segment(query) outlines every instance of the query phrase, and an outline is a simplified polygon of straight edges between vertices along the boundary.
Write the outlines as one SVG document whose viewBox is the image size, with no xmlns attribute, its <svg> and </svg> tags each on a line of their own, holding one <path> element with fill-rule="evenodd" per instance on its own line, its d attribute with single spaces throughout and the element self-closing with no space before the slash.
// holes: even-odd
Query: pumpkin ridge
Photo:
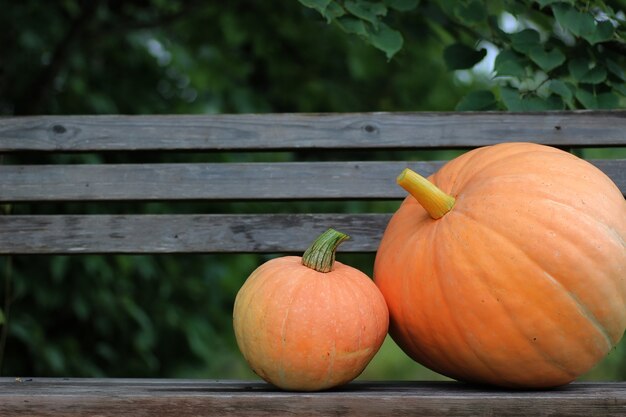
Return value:
<svg viewBox="0 0 626 417">
<path fill-rule="evenodd" d="M 442 280 L 436 280 L 443 306 L 448 310 L 451 320 L 450 322 L 458 335 L 460 340 L 464 343 L 467 349 L 483 366 L 490 374 L 510 385 L 514 385 L 514 383 L 504 378 L 482 358 L 470 343 L 462 330 L 457 320 L 458 315 L 453 313 L 450 301 L 443 287 Z M 434 268 L 435 275 L 441 275 L 439 266 L 438 267 L 442 251 L 435 248 L 430 250 L 434 260 L 432 264 Z M 440 232 L 432 232 L 436 235 L 440 235 L 442 233 Z M 471 381 L 471 378 L 463 377 L 467 381 Z M 439 240 L 432 240 L 436 242 L 445 240 L 440 238 Z M 438 229 L 439 223 L 434 227 Z"/>
<path fill-rule="evenodd" d="M 279 378 L 282 386 L 285 384 L 285 365 L 284 360 L 285 356 L 283 353 L 286 349 L 286 332 L 288 319 L 291 317 L 291 308 L 297 297 L 307 283 L 300 283 L 299 280 L 301 276 L 306 274 L 310 271 L 305 269 L 300 269 L 298 274 L 285 278 L 288 280 L 292 280 L 298 283 L 298 285 L 294 285 L 288 305 L 286 307 L 286 314 L 282 321 L 280 334 L 281 340 L 281 351 L 280 356 L 281 360 L 279 364 Z M 274 291 L 276 292 L 280 290 L 281 286 L 276 285 Z M 270 300 L 274 300 L 274 294 L 266 299 Z"/>
<path fill-rule="evenodd" d="M 237 321 L 246 323 L 251 321 L 248 317 L 254 312 L 251 307 L 254 303 L 254 295 L 260 292 L 260 289 L 270 284 L 268 280 L 258 280 L 259 273 L 266 269 L 274 267 L 274 262 L 269 261 L 268 263 L 254 270 L 252 273 L 255 279 L 254 281 L 248 281 L 243 285 L 245 285 L 249 282 L 254 285 L 246 294 L 247 299 L 241 301 L 248 301 L 243 309 L 243 317 Z M 247 337 L 238 338 L 238 343 L 242 343 L 242 352 L 249 352 L 248 348 L 249 342 Z M 244 358 L 250 363 L 250 359 L 247 354 L 244 354 Z M 238 296 L 235 302 L 237 303 Z M 237 308 L 236 311 L 240 311 Z"/>
<path fill-rule="evenodd" d="M 445 349 L 437 349 L 437 354 L 435 358 L 431 360 L 429 350 L 423 350 L 420 346 L 420 337 L 412 336 L 408 338 L 413 352 L 420 352 L 420 361 L 435 371 L 455 379 L 471 380 L 465 372 L 457 371 L 464 368 L 461 366 L 454 366 L 457 372 L 451 372 L 435 363 L 441 363 L 443 358 L 447 364 L 454 363 L 454 355 L 449 355 Z M 429 245 L 423 243 L 426 241 L 433 241 L 433 236 L 437 235 L 437 229 L 443 219 L 433 220 L 426 214 L 428 220 L 433 222 L 432 226 L 427 229 L 430 237 L 426 237 L 422 234 L 410 234 L 410 244 L 405 245 L 405 250 L 417 253 L 422 253 L 423 258 L 436 256 L 436 251 Z M 433 320 L 423 320 L 424 334 L 433 334 L 437 333 L 433 325 Z M 401 316 L 410 316 L 406 312 L 406 308 L 412 304 L 412 300 L 405 298 L 404 302 L 400 304 L 402 308 L 401 312 Z M 404 279 L 403 282 L 406 287 L 403 294 L 407 297 L 413 292 L 409 289 L 409 283 L 413 280 Z M 430 282 L 436 282 L 439 294 L 443 294 L 441 284 L 434 279 Z"/>
<path fill-rule="evenodd" d="M 293 278 L 293 275 L 288 277 L 283 275 L 273 273 L 274 280 L 266 280 L 263 282 L 265 285 L 274 286 L 271 296 L 266 298 L 261 306 L 262 309 L 263 319 L 259 319 L 260 322 L 267 322 L 268 311 L 267 304 L 268 306 L 267 300 L 275 300 L 275 294 L 280 291 L 280 285 L 276 285 L 276 281 L 290 280 L 290 278 Z M 271 270 L 276 269 L 280 269 L 283 267 L 280 264 L 281 258 L 275 258 L 277 261 L 267 264 Z M 269 378 L 267 371 L 263 371 L 266 376 L 260 375 L 263 378 Z M 256 289 L 256 293 L 260 293 L 261 288 L 265 287 L 260 287 Z M 260 343 L 259 346 L 265 346 L 267 343 Z M 283 334 L 281 334 L 281 342 L 282 344 Z M 254 297 L 250 297 L 251 303 Z M 281 365 L 282 368 L 282 362 Z"/>
<path fill-rule="evenodd" d="M 544 152 L 550 148 L 535 144 L 525 143 L 526 147 L 531 147 L 536 149 L 521 149 L 504 156 L 499 156 L 500 153 L 511 152 L 511 149 L 520 144 L 515 142 L 507 142 L 474 149 L 451 162 L 457 161 L 464 162 L 460 167 L 455 167 L 452 169 L 458 173 L 450 184 L 454 185 L 455 191 L 443 190 L 455 197 L 469 184 L 475 181 L 476 178 L 485 173 L 488 169 L 492 169 L 502 161 L 512 157 L 517 157 L 522 154 L 534 152 Z M 443 171 L 450 169 L 450 161 L 441 170 L 434 175 L 435 178 Z M 485 158 L 486 153 L 489 157 Z M 466 174 L 469 170 L 470 175 Z M 439 186 L 436 181 L 435 185 Z"/>
<path fill-rule="evenodd" d="M 476 219 L 468 213 L 463 212 L 462 215 L 471 220 L 481 227 L 489 230 L 489 231 L 510 243 L 512 248 L 518 248 L 518 246 L 514 241 L 500 232 L 484 224 Z M 570 371 L 536 346 L 532 344 L 531 345 L 546 361 L 567 374 L 574 377 L 577 375 Z M 519 248 L 516 252 L 523 254 L 527 259 L 541 270 L 543 271 L 543 267 L 538 263 L 524 251 Z M 590 322 L 593 327 L 605 338 L 605 332 L 596 327 L 595 323 L 589 320 L 588 316 L 583 313 L 585 312 L 578 307 L 579 314 Z M 569 290 L 565 287 L 557 280 L 554 281 L 562 288 L 564 288 L 567 295 L 577 307 L 581 306 L 572 296 Z M 511 321 L 522 335 L 527 338 L 529 337 L 517 324 L 513 317 L 510 317 Z M 504 310 L 510 315 L 510 312 L 505 308 Z M 610 345 L 609 350 L 613 346 Z"/>
<path fill-rule="evenodd" d="M 575 213 L 574 216 L 587 218 L 599 226 L 608 233 L 613 240 L 617 242 L 624 242 L 619 232 L 614 228 L 608 225 L 581 207 L 574 206 L 555 199 L 555 195 L 547 192 L 543 192 L 537 196 L 537 200 L 548 204 L 552 204 L 558 206 L 562 210 Z M 588 318 L 606 338 L 608 342 L 609 349 L 618 343 L 622 335 L 617 335 L 616 338 L 612 337 L 609 331 L 595 315 L 594 313 L 587 308 L 577 296 L 555 277 L 550 275 L 564 290 L 568 294 L 573 297 L 584 316 Z M 613 284 L 614 290 L 611 294 L 618 294 L 622 305 L 626 306 L 626 300 L 623 295 L 624 291 L 619 287 L 619 283 L 611 279 L 610 283 Z M 549 222 L 554 222 L 553 218 L 544 219 L 540 217 L 533 217 L 532 220 L 551 230 L 555 228 L 549 226 Z M 527 253 L 525 251 L 521 251 L 536 265 L 543 270 L 543 267 Z M 503 235 L 490 227 L 489 230 L 502 236 L 506 239 L 511 240 L 511 238 Z M 571 242 L 571 247 L 577 249 L 575 242 L 570 238 L 566 239 Z M 480 223 L 487 228 L 487 226 L 472 217 L 474 221 Z M 513 242 L 517 248 L 519 245 L 514 240 Z M 511 201 L 512 206 L 517 202 Z M 466 214 L 462 209 L 457 210 Z M 564 235 L 560 235 L 563 240 Z M 488 179 L 483 182 L 488 182 Z"/>
<path fill-rule="evenodd" d="M 519 179 L 519 182 L 513 182 L 513 184 L 520 186 L 528 187 L 530 180 L 540 181 L 543 174 L 536 174 L 525 172 L 516 172 L 518 173 L 507 174 L 489 175 L 480 181 L 470 185 L 466 185 L 461 194 L 474 193 L 480 190 L 484 187 L 488 187 L 495 183 L 501 182 L 504 180 Z M 580 207 L 574 206 L 555 199 L 555 194 L 547 187 L 543 188 L 534 188 L 533 195 L 543 197 L 565 206 L 570 206 L 574 209 L 579 210 L 581 214 L 585 214 L 587 216 L 591 216 L 590 212 L 582 211 Z M 573 191 L 571 185 L 559 181 L 552 186 L 558 187 L 562 194 L 566 194 L 561 191 L 566 188 Z M 606 224 L 593 216 L 593 220 L 605 226 Z M 606 184 L 595 184 L 594 182 L 593 186 L 608 185 Z M 577 176 L 571 175 L 572 178 L 580 178 Z M 568 175 L 565 173 L 559 173 L 559 175 Z"/>
<path fill-rule="evenodd" d="M 574 302 L 585 318 L 590 321 L 593 325 L 604 337 L 608 347 L 607 352 L 614 346 L 612 339 L 605 328 L 601 324 L 595 316 L 580 300 L 577 295 L 568 290 L 559 280 L 546 271 L 544 271 L 545 276 L 552 282 L 564 290 L 564 291 Z"/>
<path fill-rule="evenodd" d="M 399 303 L 400 311 L 400 316 L 404 317 L 408 315 L 406 311 L 406 306 L 411 304 L 406 302 L 405 303 L 406 298 L 410 293 L 409 289 L 411 281 L 407 279 L 402 279 L 403 288 L 402 295 L 404 298 L 402 303 Z M 417 250 L 420 245 L 420 237 L 415 235 L 410 235 L 408 240 L 404 246 L 402 246 L 404 251 Z M 415 337 L 402 338 L 410 343 L 413 352 L 418 352 L 421 357 L 425 357 L 424 352 L 421 347 L 416 341 Z M 393 236 L 397 239 L 402 236 L 399 235 Z M 390 313 L 390 320 L 392 317 Z M 402 271 L 406 273 L 406 270 Z"/>
<path fill-rule="evenodd" d="M 626 249 L 626 242 L 624 239 L 616 229 L 608 225 L 595 217 L 591 213 L 582 210 L 578 207 L 570 205 L 564 203 L 554 199 L 546 196 L 544 199 L 553 204 L 559 205 L 559 206 L 569 210 L 575 210 L 579 215 L 583 215 L 587 218 L 593 221 L 604 229 L 618 242 L 620 242 Z"/>
<path fill-rule="evenodd" d="M 407 351 L 417 352 L 421 362 L 436 372 L 443 373 L 441 366 L 435 365 L 441 361 L 434 360 L 430 360 L 420 345 L 420 341 L 409 332 L 407 328 L 398 327 L 397 331 L 402 333 L 404 331 L 408 332 L 405 337 L 400 337 L 405 346 L 400 345 L 403 350 Z M 410 288 L 410 280 L 406 279 L 402 279 L 403 291 L 400 293 L 403 298 L 403 302 L 397 304 L 400 308 L 398 316 L 403 317 L 409 316 L 407 308 L 414 303 L 409 297 L 411 293 Z M 402 248 L 403 251 L 421 253 L 422 239 L 421 235 L 411 234 L 407 238 L 409 239 Z M 396 324 L 390 310 L 390 332 L 394 341 L 398 338 L 394 336 Z M 433 331 L 429 321 L 425 321 L 425 325 L 430 333 Z M 414 221 L 409 217 L 398 219 L 402 221 Z M 424 219 L 432 221 L 425 211 L 424 212 Z M 404 268 L 403 272 L 408 271 Z M 385 281 L 390 280 L 387 277 Z M 403 229 L 408 231 L 408 228 Z M 398 236 L 393 237 L 398 239 Z M 398 278 L 390 278 L 393 279 L 400 279 Z"/>
<path fill-rule="evenodd" d="M 496 180 L 500 178 L 508 176 L 499 173 L 494 176 L 488 171 L 493 170 L 499 171 L 500 166 L 509 166 L 513 163 L 509 160 L 521 157 L 530 158 L 529 154 L 556 154 L 569 159 L 575 156 L 564 151 L 555 151 L 551 148 L 541 145 L 528 143 L 527 145 L 532 149 L 520 149 L 519 151 L 503 156 L 498 156 L 498 154 L 488 150 L 490 147 L 481 148 L 477 149 L 483 151 L 490 152 L 488 160 L 478 169 L 470 164 L 466 164 L 465 168 L 469 170 L 473 173 L 468 177 L 463 179 L 463 183 L 457 185 L 459 190 L 454 196 L 460 194 L 460 190 L 466 190 L 468 185 L 474 183 L 480 183 L 491 180 Z M 503 146 L 506 144 L 491 145 L 491 147 L 502 145 L 501 153 L 509 149 Z M 482 159 L 471 158 L 475 163 L 482 164 Z M 457 177 L 463 178 L 461 171 Z M 521 174 L 513 174 L 510 176 L 522 175 Z M 506 143 L 509 145 L 512 143 Z"/>
<path fill-rule="evenodd" d="M 556 369 L 569 377 L 573 378 L 575 375 L 559 363 L 555 362 L 536 346 L 533 345 L 533 349 L 537 354 L 537 358 L 543 358 L 548 363 Z M 513 324 L 512 329 L 514 327 L 523 340 L 528 340 L 529 338 L 527 334 L 519 326 L 509 310 L 504 304 L 498 302 L 500 309 L 509 319 Z M 463 253 L 464 258 L 471 261 L 472 257 L 466 253 L 463 246 L 458 246 L 458 239 L 449 239 L 456 244 L 451 250 L 454 252 L 459 252 Z M 482 286 L 485 290 L 495 301 L 499 297 L 491 291 L 489 284 L 484 282 L 483 280 L 479 280 Z M 503 375 L 496 374 L 496 378 L 507 383 L 511 387 L 522 387 L 524 384 L 508 381 L 501 376 Z M 474 348 L 468 344 L 469 348 L 474 352 Z M 475 219 L 471 218 L 471 220 L 477 222 Z"/>
<path fill-rule="evenodd" d="M 358 292 L 362 295 L 363 299 L 363 300 L 367 300 L 368 298 L 360 286 L 356 285 L 353 285 L 352 279 L 351 281 L 348 277 L 341 277 L 348 283 L 350 283 L 348 285 L 352 287 L 352 291 Z M 362 338 L 363 334 L 362 333 L 362 327 L 363 326 L 359 325 L 358 339 L 357 346 L 357 350 L 361 350 Z M 361 303 L 358 304 L 359 312 L 359 318 L 362 319 L 363 315 L 362 313 L 363 311 Z M 356 286 L 356 291 L 355 289 Z"/>
<path fill-rule="evenodd" d="M 364 288 L 359 285 L 350 274 L 344 274 L 344 269 L 340 269 L 337 278 L 343 282 L 343 286 L 339 289 L 345 292 L 349 292 L 353 294 L 358 293 L 361 295 L 359 297 L 362 302 L 357 303 L 359 313 L 358 316 L 358 326 L 357 349 L 352 351 L 339 353 L 341 358 L 344 358 L 350 355 L 358 354 L 364 351 L 370 352 L 371 347 L 362 348 L 363 332 L 363 326 L 361 325 L 362 321 L 365 316 L 363 307 L 365 302 L 370 298 L 364 290 Z M 332 292 L 336 299 L 335 291 Z M 359 376 L 360 374 L 364 369 L 360 369 Z"/>
<path fill-rule="evenodd" d="M 564 208 L 576 210 L 576 212 L 592 220 L 605 229 L 626 247 L 626 243 L 621 235 L 613 228 L 587 211 L 583 211 L 582 207 L 572 205 L 555 198 L 555 194 L 546 190 L 539 190 L 537 189 L 533 191 L 535 195 L 560 206 Z M 471 187 L 466 187 L 462 194 L 470 193 L 475 193 L 483 187 L 486 187 L 494 183 L 500 182 L 504 179 L 517 178 L 524 179 L 540 177 L 538 174 L 520 173 L 494 176 L 484 179 L 476 185 Z M 565 185 L 559 182 L 558 186 L 561 190 Z M 610 178 L 606 177 L 606 179 L 610 181 Z M 589 165 L 592 167 L 598 169 L 592 165 Z M 609 185 L 615 186 L 611 184 L 606 184 Z"/>
<path fill-rule="evenodd" d="M 424 247 L 427 250 L 431 250 L 430 246 L 423 244 L 425 240 L 430 242 L 435 234 L 434 230 L 439 223 L 439 221 L 432 220 L 435 224 L 429 229 L 430 235 L 427 240 L 423 235 L 412 234 L 410 238 L 414 238 L 409 250 L 424 252 Z M 426 333 L 434 334 L 436 329 L 435 329 L 431 320 L 425 320 L 424 324 Z M 439 353 L 440 357 L 444 357 L 447 363 L 451 363 L 452 359 L 445 350 L 440 350 Z M 425 352 L 419 348 L 420 341 L 416 338 L 411 336 L 410 340 L 412 345 L 418 347 L 418 351 Z M 405 279 L 404 281 L 407 286 L 407 289 L 404 293 L 406 298 L 412 293 L 408 289 L 410 280 Z M 402 312 L 403 317 L 408 316 L 405 307 Z M 412 304 L 408 302 L 402 303 L 402 308 Z M 442 360 L 435 360 L 434 363 L 440 363 Z M 427 353 L 423 355 L 427 357 Z M 445 372 L 437 371 L 441 373 Z"/>
<path fill-rule="evenodd" d="M 448 176 L 447 171 L 451 171 L 455 174 L 454 178 L 450 178 L 446 181 L 455 189 L 448 190 L 444 189 L 442 190 L 446 192 L 456 198 L 459 193 L 465 186 L 465 184 L 475 175 L 470 175 L 466 179 L 466 171 L 472 171 L 472 164 L 481 154 L 481 148 L 476 148 L 447 163 L 440 170 L 427 179 L 431 180 L 437 187 L 441 187 L 439 177 L 443 176 L 443 172 Z M 463 181 L 459 182 L 460 177 Z"/>
<path fill-rule="evenodd" d="M 324 386 L 328 384 L 333 376 L 334 368 L 336 357 L 337 344 L 336 337 L 332 337 L 332 343 L 329 354 L 329 362 L 327 365 L 328 367 L 326 377 L 323 384 Z M 328 293 L 331 298 L 330 305 L 334 305 L 337 298 L 334 291 L 331 288 L 331 282 L 327 279 L 323 279 L 323 283 L 327 288 Z M 334 310 L 333 309 L 333 318 L 337 318 Z M 334 271 L 336 276 L 337 267 L 335 267 Z M 336 327 L 334 327 L 334 330 L 336 334 Z M 339 262 L 335 262 L 336 266 Z"/>
<path fill-rule="evenodd" d="M 574 206 L 555 199 L 556 196 L 553 193 L 543 192 L 536 197 L 545 203 L 558 206 L 560 210 L 564 210 L 568 212 L 574 212 L 576 217 L 584 217 L 600 227 L 607 233 L 611 240 L 626 246 L 622 237 L 616 228 L 612 227 L 599 219 L 591 213 L 578 206 Z M 598 325 L 601 332 L 606 335 L 610 347 L 616 345 L 621 337 L 621 335 L 616 335 L 616 338 L 610 336 L 608 330 L 595 315 L 585 307 L 584 309 L 588 314 L 592 321 Z M 618 294 L 622 305 L 626 306 L 626 301 L 624 290 L 620 288 L 619 283 L 611 279 L 610 283 L 613 284 L 614 290 L 611 294 Z M 533 222 L 540 222 L 542 226 L 547 227 L 542 218 L 538 217 L 533 217 Z M 558 280 L 556 281 L 565 289 L 567 288 Z M 529 258 L 534 264 L 539 265 L 535 260 Z M 575 242 L 572 242 L 572 247 L 576 248 Z M 581 306 L 584 306 L 581 301 L 577 299 Z M 573 296 L 572 291 L 566 291 Z M 549 219 L 549 221 L 554 221 L 554 219 Z M 565 236 L 560 235 L 562 239 Z M 495 232 L 495 230 L 489 229 Z"/>
<path fill-rule="evenodd" d="M 574 210 L 579 215 L 581 215 L 591 220 L 606 230 L 612 239 L 614 238 L 617 243 L 621 242 L 626 249 L 626 245 L 620 234 L 616 230 L 605 223 L 599 220 L 591 214 L 576 207 L 562 203 L 551 198 L 544 198 L 548 203 L 557 205 L 567 210 Z M 606 335 L 610 348 L 611 348 L 619 342 L 621 335 L 617 335 L 617 339 L 615 339 L 609 335 L 608 331 L 595 316 L 594 314 L 585 307 L 585 311 L 588 311 L 590 318 L 598 325 L 600 330 Z M 616 287 L 613 293 L 619 294 L 623 305 L 626 307 L 626 299 L 624 296 L 624 292 L 619 287 L 619 283 L 611 281 Z M 576 296 L 569 291 L 568 291 L 574 298 Z"/>
<path fill-rule="evenodd" d="M 359 356 L 363 354 L 372 356 L 377 352 L 372 352 L 372 346 L 363 347 L 363 322 L 364 318 L 372 318 L 373 309 L 368 309 L 370 314 L 364 314 L 365 309 L 364 307 L 371 298 L 365 288 L 359 284 L 354 275 L 350 274 L 345 265 L 338 261 L 334 264 L 338 265 L 333 271 L 334 275 L 331 280 L 325 279 L 330 296 L 335 300 L 331 300 L 331 304 L 343 299 L 345 294 L 359 294 L 358 298 L 361 302 L 357 303 L 359 313 L 357 317 L 358 319 L 358 325 L 357 348 L 349 351 L 337 350 L 336 338 L 333 339 L 333 345 L 330 353 L 331 361 L 327 378 L 337 377 L 334 373 L 335 369 L 334 364 L 337 359 L 344 359 L 353 355 Z M 379 315 L 375 313 L 374 317 L 377 321 L 374 326 L 367 326 L 370 328 L 374 328 L 384 324 L 386 328 L 389 323 L 379 322 Z M 357 376 L 361 374 L 367 364 L 362 364 Z M 342 286 L 334 286 L 332 282 L 336 280 L 341 282 Z M 363 273 L 363 278 L 371 279 L 367 275 Z M 333 316 L 340 321 L 341 317 Z M 380 294 L 377 287 L 375 287 L 376 292 Z M 384 302 L 384 298 L 380 301 Z"/>
</svg>

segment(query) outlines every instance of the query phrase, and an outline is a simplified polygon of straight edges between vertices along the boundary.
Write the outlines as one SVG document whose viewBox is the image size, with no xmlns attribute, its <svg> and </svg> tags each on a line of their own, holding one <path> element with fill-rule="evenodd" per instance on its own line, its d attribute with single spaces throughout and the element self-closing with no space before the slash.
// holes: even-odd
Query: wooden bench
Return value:
<svg viewBox="0 0 626 417">
<path fill-rule="evenodd" d="M 416 150 L 464 149 L 506 141 L 532 141 L 565 148 L 626 146 L 626 111 L 527 113 L 389 113 L 305 115 L 295 114 L 188 116 L 45 116 L 0 118 L 0 154 L 19 154 L 22 160 L 45 153 L 88 152 L 124 153 L 237 152 L 284 151 L 297 155 L 291 162 L 165 163 L 47 165 L 29 163 L 0 165 L 0 204 L 22 203 L 185 200 L 238 201 L 282 201 L 285 205 L 298 200 L 400 200 L 406 193 L 394 184 L 394 177 L 406 166 L 426 175 L 435 171 L 443 161 L 413 161 Z M 510 416 L 547 415 L 590 416 L 626 416 L 626 382 L 577 382 L 558 389 L 542 391 L 512 391 L 483 388 L 452 382 L 372 382 L 356 381 L 341 389 L 316 393 L 283 393 L 259 381 L 138 379 L 22 378 L 0 378 L 0 416 L 98 415 L 103 416 L 169 415 L 174 416 L 218 415 L 223 416 L 331 415 Z M 0 215 L 0 255 L 143 253 L 231 253 L 252 252 L 273 253 L 302 252 L 313 238 L 330 225 L 352 236 L 339 252 L 374 252 L 391 213 L 298 213 L 284 205 L 288 212 L 257 214 L 190 214 Z M 626 159 L 592 160 L 626 192 Z M 346 160 L 346 155 L 356 155 L 361 161 Z M 374 155 L 383 155 L 384 160 L 372 160 Z"/>
</svg>

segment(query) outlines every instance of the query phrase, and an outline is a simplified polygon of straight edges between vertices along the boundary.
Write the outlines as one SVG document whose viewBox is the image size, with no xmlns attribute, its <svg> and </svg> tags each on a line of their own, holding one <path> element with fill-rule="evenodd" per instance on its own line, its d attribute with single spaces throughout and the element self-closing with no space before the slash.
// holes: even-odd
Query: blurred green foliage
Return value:
<svg viewBox="0 0 626 417">
<path fill-rule="evenodd" d="M 438 111 L 454 109 L 470 92 L 492 88 L 490 78 L 481 72 L 448 72 L 445 57 L 451 40 L 434 30 L 425 11 L 436 12 L 437 3 L 393 2 L 396 13 L 385 18 L 390 31 L 401 27 L 402 45 L 389 61 L 386 54 L 345 33 L 346 27 L 328 25 L 318 12 L 295 2 L 272 3 L 235 0 L 229 2 L 162 0 L 110 1 L 99 0 L 19 1 L 0 0 L 0 115 L 121 113 L 130 114 L 405 111 Z M 0 362 L 2 375 L 188 377 L 252 378 L 236 347 L 231 322 L 232 303 L 239 287 L 254 268 L 276 254 L 209 255 L 107 256 L 18 256 L 0 258 Z M 280 203 L 117 203 L 95 204 L 59 203 L 4 206 L 1 213 L 190 213 L 279 211 L 390 212 L 397 208 L 398 201 L 299 202 L 288 205 Z M 135 156 L 111 154 L 5 155 L 3 163 L 75 163 L 215 161 L 277 161 L 347 159 L 449 159 L 460 151 L 351 153 L 310 151 L 300 153 L 148 154 Z M 370 379 L 441 378 L 408 359 L 389 339 L 362 377 Z M 589 378 L 626 378 L 626 350 L 623 342 Z M 338 254 L 339 259 L 372 275 L 373 254 Z M 352 1 L 351 10 L 363 19 L 377 19 L 381 14 L 367 15 Z M 383 38 L 373 44 L 386 48 L 390 41 Z M 483 94 L 481 100 L 488 103 L 491 97 Z"/>
<path fill-rule="evenodd" d="M 586 1 L 564 0 L 436 0 L 430 1 L 408 0 L 299 0 L 302 4 L 319 12 L 326 20 L 346 32 L 357 36 L 386 54 L 390 59 L 403 49 L 403 34 L 410 28 L 397 15 L 410 14 L 417 18 L 412 21 L 425 26 L 447 44 L 442 56 L 450 70 L 471 69 L 487 55 L 487 47 L 496 53 L 494 69 L 496 78 L 489 88 L 472 91 L 458 103 L 457 110 L 477 110 L 506 109 L 514 111 L 537 111 L 585 108 L 592 109 L 613 108 L 626 105 L 626 14 L 626 3 L 622 0 L 600 0 Z"/>
</svg>

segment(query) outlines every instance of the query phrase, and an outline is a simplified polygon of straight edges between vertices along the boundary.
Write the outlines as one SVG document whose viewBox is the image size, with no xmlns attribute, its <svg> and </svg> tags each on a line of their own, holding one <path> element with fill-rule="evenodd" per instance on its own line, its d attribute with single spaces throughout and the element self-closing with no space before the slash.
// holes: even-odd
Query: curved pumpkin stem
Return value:
<svg viewBox="0 0 626 417">
<path fill-rule="evenodd" d="M 324 272 L 324 273 L 332 271 L 335 258 L 335 253 L 338 246 L 344 241 L 349 239 L 349 236 L 330 228 L 319 236 L 305 252 L 302 257 L 302 264 L 319 272 Z"/>
<path fill-rule="evenodd" d="M 406 168 L 397 178 L 397 183 L 410 193 L 422 206 L 429 214 L 434 219 L 438 219 L 442 217 L 451 210 L 455 203 L 455 198 L 447 194 L 433 184 L 422 176 L 408 168 Z"/>
</svg>

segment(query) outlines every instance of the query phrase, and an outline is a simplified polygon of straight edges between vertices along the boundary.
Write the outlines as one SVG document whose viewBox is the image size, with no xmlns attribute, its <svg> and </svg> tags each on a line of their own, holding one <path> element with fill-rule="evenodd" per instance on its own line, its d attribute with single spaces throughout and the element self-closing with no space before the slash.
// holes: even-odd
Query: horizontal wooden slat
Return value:
<svg viewBox="0 0 626 417">
<path fill-rule="evenodd" d="M 454 382 L 354 382 L 340 389 L 325 392 L 299 393 L 278 391 L 263 383 L 242 381 L 91 379 L 1 378 L 0 383 L 0 415 L 39 417 L 61 415 L 69 417 L 80 416 L 122 417 L 131 416 L 174 416 L 178 417 L 199 416 L 304 416 L 333 415 L 366 417 L 371 416 L 429 416 L 436 417 L 497 416 L 501 417 L 522 416 L 620 417 L 626 415 L 626 382 L 612 383 L 574 383 L 558 389 L 539 391 L 490 390 Z"/>
<path fill-rule="evenodd" d="M 340 247 L 340 251 L 353 252 L 372 252 L 376 250 L 391 214 L 285 214 L 229 215 L 210 215 L 20 215 L 0 216 L 0 254 L 144 253 L 256 252 L 268 253 L 285 252 L 302 252 L 309 246 L 313 239 L 329 227 L 334 227 L 352 237 Z"/>
<path fill-rule="evenodd" d="M 0 201 L 67 200 L 149 200 L 200 199 L 223 200 L 252 199 L 338 199 L 361 198 L 397 198 L 406 194 L 395 183 L 395 179 L 405 166 L 410 166 L 422 173 L 427 174 L 434 172 L 441 163 L 367 162 L 313 162 L 309 163 L 222 163 L 200 164 L 143 164 L 121 165 L 66 165 L 0 166 Z"/>
<path fill-rule="evenodd" d="M 0 202 L 33 201 L 173 200 L 320 199 L 379 199 L 400 198 L 407 194 L 394 183 L 397 176 L 406 166 L 428 176 L 439 168 L 444 162 L 402 162 L 334 162 L 278 163 L 156 164 L 99 165 L 10 165 L 0 166 Z M 624 193 L 626 189 L 626 160 L 597 160 L 592 162 L 606 173 Z"/>
<path fill-rule="evenodd" d="M 474 147 L 506 141 L 531 141 L 558 146 L 591 146 L 626 145 L 626 110 L 609 111 L 581 111 L 530 113 L 502 113 L 498 112 L 462 113 L 385 113 L 325 114 L 164 115 L 123 116 L 119 115 L 84 116 L 41 116 L 0 118 L 0 152 L 29 151 L 102 151 L 125 150 L 211 150 L 342 149 L 377 149 Z"/>
</svg>

